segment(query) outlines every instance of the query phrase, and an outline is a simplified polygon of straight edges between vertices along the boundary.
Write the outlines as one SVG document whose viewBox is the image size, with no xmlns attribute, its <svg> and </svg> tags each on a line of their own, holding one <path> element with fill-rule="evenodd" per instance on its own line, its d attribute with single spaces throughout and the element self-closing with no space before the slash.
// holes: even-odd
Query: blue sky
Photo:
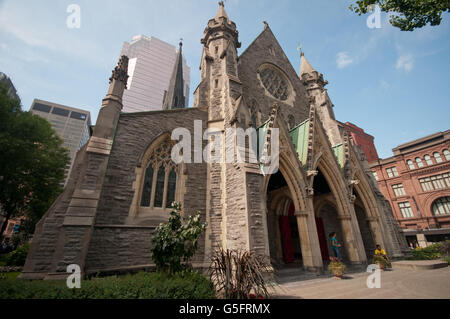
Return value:
<svg viewBox="0 0 450 319">
<path fill-rule="evenodd" d="M 367 16 L 358 16 L 349 10 L 350 0 L 305 1 L 293 0 L 227 0 L 226 5 L 227 14 L 237 24 L 243 51 L 263 29 L 263 21 L 267 21 L 297 71 L 299 67 L 298 42 L 302 46 L 308 61 L 329 81 L 328 92 L 335 106 L 337 120 L 353 122 L 375 137 L 375 143 L 380 157 L 392 156 L 391 149 L 398 145 L 435 132 L 449 129 L 450 105 L 450 15 L 446 13 L 440 27 L 428 27 L 412 32 L 402 32 L 388 25 L 386 14 L 381 14 L 381 29 L 369 29 L 366 24 Z M 202 50 L 200 40 L 208 20 L 214 16 L 218 6 L 216 0 L 171 0 L 161 1 L 135 0 L 125 1 L 115 0 L 93 1 L 69 0 L 0 0 L 0 70 L 11 77 L 22 99 L 24 109 L 28 110 L 33 99 L 37 98 L 89 110 L 95 122 L 100 105 L 107 89 L 109 76 L 117 61 L 123 43 L 138 34 L 154 36 L 175 45 L 182 36 L 184 40 L 183 51 L 191 68 L 191 93 L 197 87 L 200 75 L 198 69 Z M 81 9 L 81 29 L 69 29 L 66 25 L 68 4 L 78 4 Z"/>
</svg>

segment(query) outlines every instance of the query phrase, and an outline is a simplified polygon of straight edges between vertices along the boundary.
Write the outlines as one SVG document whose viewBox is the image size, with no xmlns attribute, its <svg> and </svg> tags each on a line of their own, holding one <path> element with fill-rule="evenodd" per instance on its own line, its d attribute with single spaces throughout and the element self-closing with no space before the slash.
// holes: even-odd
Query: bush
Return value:
<svg viewBox="0 0 450 319">
<path fill-rule="evenodd" d="M 269 297 L 265 275 L 269 272 L 269 267 L 263 256 L 259 256 L 253 252 L 244 252 L 236 250 L 225 250 L 220 248 L 215 251 L 210 268 L 210 277 L 215 286 L 217 291 L 227 299 L 248 299 L 254 297 L 265 298 Z"/>
<path fill-rule="evenodd" d="M 380 268 L 384 268 L 383 269 L 390 266 L 390 263 L 384 257 L 380 256 L 374 256 L 373 259 L 373 264 L 377 264 L 380 265 Z"/>
<path fill-rule="evenodd" d="M 210 299 L 215 298 L 215 293 L 214 288 L 210 280 L 205 276 L 196 272 L 188 271 L 171 275 L 159 272 L 153 273 L 146 273 L 142 272 L 135 275 L 128 275 L 120 277 L 95 278 L 91 280 L 82 280 L 80 289 L 71 289 L 67 288 L 65 281 L 30 281 L 15 279 L 8 279 L 0 280 L 0 299 Z"/>
<path fill-rule="evenodd" d="M 347 267 L 342 262 L 336 261 L 331 261 L 328 267 L 328 271 L 337 276 L 342 275 L 344 274 L 347 269 Z"/>
<path fill-rule="evenodd" d="M 450 263 L 450 256 L 447 256 L 445 259 L 445 260 L 449 265 Z"/>
<path fill-rule="evenodd" d="M 183 225 L 180 214 L 181 205 L 175 202 L 171 205 L 173 210 L 170 214 L 169 220 L 166 224 L 162 223 L 157 227 L 155 235 L 152 239 L 152 259 L 155 263 L 158 270 L 173 273 L 181 271 L 186 268 L 185 266 L 194 255 L 197 249 L 198 244 L 198 240 L 206 228 L 206 224 L 201 222 L 198 211 L 195 216 L 191 216 L 185 219 Z"/>
<path fill-rule="evenodd" d="M 431 260 L 440 259 L 442 256 L 441 249 L 442 243 L 438 243 L 429 246 L 425 248 L 417 248 L 412 251 L 411 252 L 413 261 L 414 260 Z"/>
<path fill-rule="evenodd" d="M 5 262 L 6 266 L 24 266 L 29 249 L 29 243 L 24 244 L 24 245 L 19 247 L 15 250 L 11 252 L 6 255 Z"/>
</svg>

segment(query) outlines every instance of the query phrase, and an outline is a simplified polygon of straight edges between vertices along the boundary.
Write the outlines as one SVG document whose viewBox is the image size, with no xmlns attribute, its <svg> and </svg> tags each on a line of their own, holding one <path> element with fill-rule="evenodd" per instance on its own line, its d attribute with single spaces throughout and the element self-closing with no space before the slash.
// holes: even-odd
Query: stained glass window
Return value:
<svg viewBox="0 0 450 319">
<path fill-rule="evenodd" d="M 154 167 L 150 166 L 146 169 L 145 175 L 144 184 L 142 193 L 141 206 L 145 207 L 149 207 L 150 205 L 151 194 L 153 178 L 153 168 Z"/>
<path fill-rule="evenodd" d="M 166 203 L 166 207 L 170 207 L 171 203 L 176 200 L 175 196 L 176 192 L 177 172 L 175 163 L 171 160 L 172 143 L 168 139 L 156 147 L 152 152 L 148 161 L 147 168 L 145 172 L 142 188 L 141 203 L 140 207 L 147 207 L 151 208 L 155 207 L 159 208 L 163 208 L 164 203 Z"/>
<path fill-rule="evenodd" d="M 158 171 L 156 183 L 155 194 L 154 207 L 162 207 L 163 201 L 164 190 L 165 176 L 165 169 L 162 165 L 162 167 L 160 167 Z"/>
<path fill-rule="evenodd" d="M 288 83 L 283 75 L 279 72 L 270 67 L 266 67 L 260 71 L 260 78 L 263 85 L 268 91 L 272 96 L 280 100 L 287 100 L 289 96 L 289 87 Z"/>
<path fill-rule="evenodd" d="M 176 201 L 175 200 L 176 184 L 177 177 L 176 173 L 174 169 L 172 169 L 169 174 L 168 178 L 168 182 L 167 195 L 166 208 L 171 207 L 172 202 Z"/>
</svg>

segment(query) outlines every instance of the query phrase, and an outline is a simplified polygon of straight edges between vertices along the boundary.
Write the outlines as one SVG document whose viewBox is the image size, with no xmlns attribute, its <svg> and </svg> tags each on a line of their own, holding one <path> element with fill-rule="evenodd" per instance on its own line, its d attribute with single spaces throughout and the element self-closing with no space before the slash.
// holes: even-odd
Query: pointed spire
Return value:
<svg viewBox="0 0 450 319">
<path fill-rule="evenodd" d="M 219 18 L 225 17 L 228 21 L 229 19 L 226 12 L 224 8 L 224 3 L 225 2 L 221 1 L 219 3 L 219 8 L 215 17 L 215 21 L 216 19 L 218 22 Z"/>
<path fill-rule="evenodd" d="M 301 62 L 300 71 L 299 75 L 301 79 L 303 75 L 308 73 L 312 73 L 312 72 L 316 71 L 307 60 L 305 57 L 303 52 L 301 52 Z"/>
<path fill-rule="evenodd" d="M 169 84 L 168 90 L 164 92 L 163 109 L 165 110 L 181 108 L 185 108 L 184 84 L 183 75 L 183 66 L 182 45 L 181 39 L 177 56 L 171 78 Z"/>
</svg>

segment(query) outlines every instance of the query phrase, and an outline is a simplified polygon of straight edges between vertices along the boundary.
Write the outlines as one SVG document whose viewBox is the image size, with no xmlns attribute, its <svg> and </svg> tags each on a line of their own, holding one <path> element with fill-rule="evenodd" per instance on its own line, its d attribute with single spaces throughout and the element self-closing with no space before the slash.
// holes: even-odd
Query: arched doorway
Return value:
<svg viewBox="0 0 450 319">
<path fill-rule="evenodd" d="M 323 262 L 328 262 L 330 256 L 334 256 L 333 252 L 331 248 L 329 235 L 335 231 L 337 235 L 337 239 L 340 244 L 343 244 L 343 233 L 336 202 L 336 200 L 326 179 L 320 169 L 318 169 L 318 174 L 315 176 L 313 185 L 314 191 L 314 206 L 317 230 L 322 258 Z M 340 252 L 345 262 L 348 261 L 347 255 L 345 249 L 340 248 Z"/>
<path fill-rule="evenodd" d="M 279 171 L 271 176 L 267 188 L 268 212 L 267 219 L 269 242 L 269 249 L 271 261 L 275 266 L 280 266 L 288 264 L 302 264 L 302 256 L 299 232 L 297 221 L 295 214 L 295 208 L 289 188 L 285 179 L 281 172 Z"/>
</svg>

